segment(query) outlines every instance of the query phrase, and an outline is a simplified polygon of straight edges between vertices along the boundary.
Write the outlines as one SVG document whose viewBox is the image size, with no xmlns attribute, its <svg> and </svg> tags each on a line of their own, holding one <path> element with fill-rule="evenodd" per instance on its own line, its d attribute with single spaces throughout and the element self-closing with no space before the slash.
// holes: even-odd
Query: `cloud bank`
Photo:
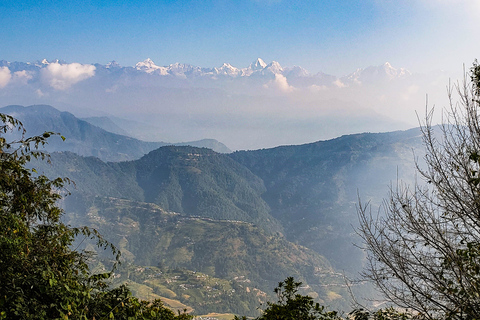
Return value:
<svg viewBox="0 0 480 320">
<path fill-rule="evenodd" d="M 10 81 L 12 76 L 10 71 L 9 68 L 4 66 L 5 67 L 0 67 L 0 88 L 2 88 L 6 86 Z"/>
<path fill-rule="evenodd" d="M 275 78 L 263 86 L 266 88 L 277 89 L 278 91 L 286 93 L 294 91 L 294 87 L 289 85 L 287 79 L 284 75 L 280 74 L 275 74 Z"/>
<path fill-rule="evenodd" d="M 62 64 L 55 62 L 50 64 L 45 68 L 41 69 L 41 76 L 44 81 L 53 88 L 57 90 L 64 90 L 69 88 L 76 83 L 94 76 L 95 74 L 96 67 L 92 65 L 83 65 L 78 63 Z"/>
</svg>

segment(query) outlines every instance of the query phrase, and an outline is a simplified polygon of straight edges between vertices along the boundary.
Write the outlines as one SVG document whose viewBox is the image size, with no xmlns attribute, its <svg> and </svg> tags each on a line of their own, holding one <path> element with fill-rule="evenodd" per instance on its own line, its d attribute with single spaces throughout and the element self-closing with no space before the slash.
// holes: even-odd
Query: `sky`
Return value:
<svg viewBox="0 0 480 320">
<path fill-rule="evenodd" d="M 108 115 L 137 121 L 140 128 L 152 128 L 147 134 L 137 133 L 136 137 L 172 142 L 214 138 L 227 144 L 232 150 L 271 147 L 283 144 L 297 144 L 332 138 L 344 134 L 388 131 L 415 127 L 425 110 L 427 94 L 429 107 L 436 106 L 437 110 L 449 105 L 445 89 L 450 79 L 454 82 L 462 77 L 464 65 L 467 71 L 480 52 L 480 0 L 303 0 L 204 0 L 200 1 L 110 0 L 59 1 L 53 0 L 0 0 L 0 60 L 30 62 L 58 59 L 66 63 L 52 63 L 36 71 L 0 67 L 0 107 L 9 104 L 48 104 L 79 116 Z M 160 67 L 178 62 L 206 68 L 220 67 L 225 62 L 239 68 L 246 68 L 259 57 L 267 63 L 277 61 L 284 67 L 302 66 L 312 74 L 322 73 L 334 76 L 298 79 L 290 77 L 287 73 L 249 79 L 165 77 L 146 74 L 133 76 L 112 73 L 108 77 L 95 63 L 106 64 L 114 60 L 122 66 L 133 66 L 149 57 Z M 411 75 L 398 80 L 377 76 L 386 70 L 382 66 Z M 348 78 L 357 69 L 367 70 L 363 78 Z M 442 121 L 442 112 L 436 112 L 436 121 Z"/>
<path fill-rule="evenodd" d="M 340 76 L 371 65 L 380 65 L 387 61 L 394 66 L 406 68 L 415 72 L 427 72 L 433 70 L 459 70 L 463 64 L 470 65 L 480 51 L 480 0 L 348 0 L 336 1 L 242 0 L 165 1 L 151 0 L 104 0 L 66 1 L 44 0 L 0 0 L 0 24 L 2 28 L 0 35 L 0 60 L 15 61 L 28 61 L 60 59 L 68 62 L 91 63 L 107 63 L 114 60 L 124 66 L 133 66 L 137 62 L 151 57 L 159 66 L 179 62 L 205 67 L 217 67 L 227 62 L 237 67 L 246 67 L 258 57 L 268 61 L 277 60 L 284 66 L 299 65 L 314 73 L 319 72 Z"/>
</svg>

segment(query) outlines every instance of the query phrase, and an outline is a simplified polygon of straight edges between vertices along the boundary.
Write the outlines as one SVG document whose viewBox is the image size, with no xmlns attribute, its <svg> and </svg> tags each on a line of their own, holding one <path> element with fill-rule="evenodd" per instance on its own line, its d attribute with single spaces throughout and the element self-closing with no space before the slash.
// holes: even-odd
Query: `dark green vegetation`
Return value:
<svg viewBox="0 0 480 320">
<path fill-rule="evenodd" d="M 325 319 L 337 319 L 337 315 L 336 312 L 327 312 L 317 303 L 311 297 L 298 294 L 298 290 L 302 283 L 300 282 L 295 282 L 293 277 L 289 277 L 284 281 L 279 283 L 279 285 L 274 290 L 279 300 L 275 303 L 268 302 L 266 308 L 258 319 L 259 320 L 279 319 L 292 320 L 302 319 L 306 320 Z"/>
<path fill-rule="evenodd" d="M 0 200 L 0 319 L 101 319 L 107 317 L 111 319 L 192 319 L 189 315 L 184 314 L 177 316 L 160 301 L 142 301 L 132 297 L 130 292 L 125 286 L 109 289 L 105 280 L 111 277 L 111 272 L 91 273 L 88 262 L 91 255 L 88 251 L 71 249 L 77 236 L 92 239 L 98 248 L 112 249 L 114 264 L 119 257 L 116 249 L 93 229 L 87 227 L 73 228 L 61 221 L 63 211 L 55 204 L 60 198 L 59 192 L 65 181 L 59 178 L 51 180 L 42 175 L 35 177 L 31 176 L 32 171 L 24 167 L 31 158 L 45 159 L 44 153 L 36 151 L 53 133 L 46 132 L 41 135 L 30 138 L 23 138 L 24 131 L 21 123 L 12 117 L 0 114 Z M 22 139 L 10 143 L 2 136 L 12 128 L 21 130 Z"/>
<path fill-rule="evenodd" d="M 374 312 L 370 312 L 361 308 L 354 310 L 344 317 L 336 311 L 329 311 L 318 303 L 311 297 L 307 295 L 303 295 L 299 293 L 302 283 L 295 281 L 293 277 L 287 277 L 284 281 L 280 282 L 274 290 L 277 297 L 277 302 L 267 302 L 267 307 L 262 311 L 262 315 L 256 318 L 256 320 L 347 320 L 405 320 L 417 318 L 414 315 L 396 310 L 392 307 L 384 309 L 380 309 Z M 248 320 L 245 316 L 241 317 L 235 316 L 234 320 Z M 416 319 L 422 319 L 421 317 Z"/>
<path fill-rule="evenodd" d="M 23 123 L 28 130 L 30 135 L 39 135 L 46 131 L 59 132 L 67 139 L 63 141 L 54 138 L 50 139 L 47 148 L 48 151 L 71 151 L 84 156 L 93 156 L 106 161 L 115 161 L 130 160 L 139 158 L 150 151 L 170 144 L 165 142 L 146 142 L 122 135 L 109 132 L 86 121 L 80 120 L 70 113 L 66 112 L 61 112 L 51 106 L 43 105 L 38 105 L 26 107 L 13 105 L 0 108 L 0 113 L 12 115 Z M 191 145 L 199 147 L 205 147 L 216 148 L 220 152 L 228 152 L 228 149 L 222 144 L 214 140 L 204 140 L 181 143 L 178 145 Z"/>
</svg>

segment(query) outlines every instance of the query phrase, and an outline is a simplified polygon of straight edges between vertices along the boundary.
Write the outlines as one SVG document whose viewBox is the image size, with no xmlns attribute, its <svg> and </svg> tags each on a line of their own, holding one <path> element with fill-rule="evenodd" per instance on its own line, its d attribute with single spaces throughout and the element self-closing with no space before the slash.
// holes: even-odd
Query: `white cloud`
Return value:
<svg viewBox="0 0 480 320">
<path fill-rule="evenodd" d="M 8 67 L 5 66 L 0 68 L 0 88 L 2 88 L 6 86 L 10 81 L 12 76 L 10 71 Z"/>
<path fill-rule="evenodd" d="M 95 72 L 95 66 L 86 64 L 87 65 L 83 65 L 78 63 L 64 64 L 56 63 L 51 63 L 45 68 L 41 70 L 41 75 L 43 80 L 47 82 L 50 86 L 57 90 L 64 90 L 68 88 L 74 84 L 78 82 L 94 76 Z"/>
<path fill-rule="evenodd" d="M 266 84 L 263 86 L 266 88 L 274 88 L 279 90 L 283 92 L 292 92 L 294 89 L 294 87 L 289 85 L 286 77 L 280 74 L 275 74 L 275 79 L 270 81 Z"/>
<path fill-rule="evenodd" d="M 13 76 L 12 81 L 19 83 L 25 84 L 34 77 L 33 76 L 29 71 L 23 70 L 21 71 L 17 71 L 13 73 Z"/>
<path fill-rule="evenodd" d="M 336 79 L 333 83 L 336 87 L 341 88 L 345 87 L 346 86 L 340 79 Z"/>
</svg>

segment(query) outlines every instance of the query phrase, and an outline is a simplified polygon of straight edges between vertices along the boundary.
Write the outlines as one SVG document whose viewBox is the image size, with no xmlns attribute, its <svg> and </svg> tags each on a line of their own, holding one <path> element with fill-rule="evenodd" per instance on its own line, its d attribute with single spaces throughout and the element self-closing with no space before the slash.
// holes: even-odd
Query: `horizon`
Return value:
<svg viewBox="0 0 480 320">
<path fill-rule="evenodd" d="M 87 2 L 80 5 L 72 1 L 27 0 L 21 1 L 2 1 L 0 7 L 4 13 L 0 19 L 6 31 L 1 37 L 3 60 L 33 61 L 40 57 L 48 60 L 61 59 L 85 64 L 97 62 L 104 64 L 114 60 L 123 65 L 130 66 L 149 57 L 159 65 L 167 65 L 178 62 L 215 68 L 225 62 L 238 66 L 248 65 L 253 58 L 260 57 L 266 61 L 278 61 L 283 65 L 300 65 L 313 73 L 322 72 L 339 76 L 361 67 L 381 64 L 388 60 L 393 65 L 423 72 L 442 69 L 452 72 L 473 61 L 480 48 L 475 32 L 480 24 L 476 18 L 480 12 L 480 4 L 473 0 L 405 0 L 400 3 L 382 0 L 350 0 L 337 3 L 314 1 L 293 2 L 282 0 L 248 0 L 241 3 L 210 0 L 199 3 L 192 1 L 112 1 Z"/>
<path fill-rule="evenodd" d="M 468 70 L 480 49 L 475 32 L 479 26 L 480 3 L 473 0 L 405 0 L 400 3 L 387 0 L 350 0 L 339 3 L 322 1 L 248 0 L 241 2 L 210 0 L 199 3 L 194 1 L 92 1 L 81 4 L 71 1 L 2 1 L 0 22 L 6 27 L 0 38 L 2 45 L 0 60 L 26 62 L 64 60 L 65 64 L 51 64 L 40 69 L 16 69 L 6 66 L 0 67 L 0 104 L 47 104 L 78 115 L 89 114 L 121 117 L 143 123 L 152 130 L 136 135 L 164 141 L 189 141 L 207 138 L 217 139 L 233 149 L 252 149 L 322 140 L 353 133 L 406 129 L 418 125 L 417 115 L 425 113 L 427 94 L 430 107 L 441 109 L 448 106 L 446 86 L 463 78 L 462 66 Z M 268 64 L 275 60 L 284 68 L 302 67 L 310 73 L 310 78 L 274 69 L 239 79 L 220 76 L 194 77 L 181 71 L 135 69 L 135 65 L 148 58 L 161 67 L 179 63 L 206 68 L 220 68 L 225 62 L 237 68 L 246 68 L 259 57 Z M 137 70 L 123 75 L 97 68 L 91 64 L 105 65 L 112 61 Z M 441 121 L 441 110 L 435 120 Z"/>
</svg>

